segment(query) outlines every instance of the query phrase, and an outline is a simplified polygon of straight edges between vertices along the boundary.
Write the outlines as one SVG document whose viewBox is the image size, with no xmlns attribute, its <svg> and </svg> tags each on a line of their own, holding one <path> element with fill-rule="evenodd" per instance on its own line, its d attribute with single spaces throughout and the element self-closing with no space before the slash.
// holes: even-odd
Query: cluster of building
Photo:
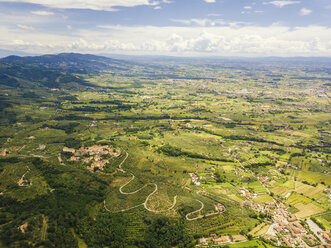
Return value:
<svg viewBox="0 0 331 248">
<path fill-rule="evenodd" d="M 265 238 L 277 241 L 277 243 L 281 243 L 287 245 L 285 246 L 293 247 L 297 246 L 304 247 L 309 247 L 306 245 L 312 246 L 319 243 L 319 242 L 313 234 L 309 234 L 306 228 L 303 227 L 299 221 L 296 221 L 292 222 L 286 221 L 280 217 L 278 217 L 275 221 L 276 225 L 274 225 L 273 229 L 278 233 L 277 237 L 269 235 L 265 235 Z"/>
<path fill-rule="evenodd" d="M 307 248 L 313 246 L 319 245 L 320 241 L 317 236 L 312 233 L 308 226 L 305 226 L 302 222 L 298 221 L 295 215 L 291 214 L 286 211 L 286 207 L 284 204 L 280 204 L 280 205 L 274 208 L 270 213 L 273 217 L 273 223 L 264 237 L 265 239 L 273 240 L 276 244 L 281 245 L 285 245 L 291 247 L 302 247 Z"/>
<path fill-rule="evenodd" d="M 205 246 L 220 245 L 224 245 L 232 243 L 241 242 L 247 241 L 247 239 L 244 235 L 240 235 L 224 236 L 219 236 L 216 234 L 211 234 L 210 237 L 206 237 L 202 238 L 199 239 L 199 245 L 197 246 Z"/>
<path fill-rule="evenodd" d="M 93 145 L 95 146 L 86 147 L 82 147 L 77 150 L 70 148 L 64 147 L 62 151 L 67 152 L 74 154 L 69 159 L 69 161 L 82 161 L 82 162 L 87 164 L 87 169 L 91 171 L 93 171 L 97 169 L 99 170 L 103 170 L 105 166 L 109 163 L 109 158 L 112 157 L 116 157 L 120 156 L 121 152 L 120 149 L 116 149 L 108 145 Z"/>
<path fill-rule="evenodd" d="M 271 202 L 263 203 L 258 203 L 251 200 L 245 200 L 242 204 L 242 206 L 247 206 L 255 211 L 260 212 L 267 214 L 272 214 L 275 207 L 275 203 Z"/>
<path fill-rule="evenodd" d="M 319 245 L 321 241 L 327 246 L 325 247 L 331 248 L 331 244 L 330 232 L 324 232 L 319 235 L 313 233 L 310 229 L 309 225 L 302 224 L 296 217 L 294 214 L 291 214 L 286 211 L 286 207 L 284 204 L 268 203 L 256 203 L 251 200 L 247 200 L 243 202 L 242 206 L 247 206 L 255 211 L 264 213 L 272 216 L 272 222 L 270 227 L 266 234 L 263 237 L 268 240 L 272 241 L 278 245 L 285 245 L 289 247 L 304 247 L 306 248 Z M 323 245 L 320 247 L 324 247 Z"/>
<path fill-rule="evenodd" d="M 267 183 L 269 179 L 269 177 L 267 176 L 259 176 L 258 178 L 261 183 Z"/>
<path fill-rule="evenodd" d="M 239 189 L 242 194 L 243 197 L 250 198 L 254 198 L 258 195 L 256 193 L 252 193 L 244 187 L 240 187 Z"/>
<path fill-rule="evenodd" d="M 191 175 L 192 183 L 198 186 L 202 185 L 201 184 L 199 181 L 199 179 L 198 175 L 197 175 L 194 173 L 189 173 L 190 177 Z"/>
</svg>

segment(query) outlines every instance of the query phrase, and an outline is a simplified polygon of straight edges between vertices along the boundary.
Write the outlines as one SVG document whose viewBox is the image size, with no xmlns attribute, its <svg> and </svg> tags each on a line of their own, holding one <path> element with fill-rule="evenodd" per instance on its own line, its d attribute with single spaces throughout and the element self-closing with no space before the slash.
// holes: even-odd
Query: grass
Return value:
<svg viewBox="0 0 331 248">
<path fill-rule="evenodd" d="M 326 186 L 319 184 L 315 186 L 308 185 L 298 181 L 289 180 L 289 181 L 272 188 L 271 191 L 276 194 L 284 197 L 289 193 L 295 192 L 301 194 L 302 194 L 308 197 L 321 198 L 323 198 L 323 194 L 321 194 L 326 188 Z"/>
<path fill-rule="evenodd" d="M 324 224 L 324 226 L 325 226 L 329 229 L 331 229 L 331 219 L 330 215 L 331 216 L 329 211 L 327 212 L 316 216 L 317 220 Z"/>
<path fill-rule="evenodd" d="M 302 203 L 298 203 L 294 205 L 299 211 L 300 212 L 295 213 L 296 217 L 300 219 L 304 218 L 321 213 L 325 211 L 325 210 L 319 207 L 312 203 L 304 204 Z"/>
<path fill-rule="evenodd" d="M 325 174 L 317 172 L 308 171 L 304 171 L 300 170 L 300 171 L 289 169 L 285 170 L 290 173 L 291 176 L 295 176 L 299 179 L 301 180 L 305 180 L 310 183 L 312 184 L 324 182 L 326 185 L 331 186 L 331 175 L 329 174 Z"/>
<path fill-rule="evenodd" d="M 258 202 L 256 203 L 260 203 L 273 202 L 273 201 L 272 197 L 268 194 L 263 194 L 259 195 L 257 197 L 253 198 L 253 201 Z"/>
<path fill-rule="evenodd" d="M 88 248 L 88 247 L 84 241 L 84 240 L 79 237 L 75 232 L 73 228 L 70 229 L 74 237 L 77 239 L 78 243 L 78 248 Z"/>
<path fill-rule="evenodd" d="M 258 237 L 261 236 L 267 232 L 270 226 L 271 225 L 269 225 L 265 223 L 261 223 L 261 224 L 257 226 L 252 230 L 248 233 L 254 237 Z"/>
</svg>

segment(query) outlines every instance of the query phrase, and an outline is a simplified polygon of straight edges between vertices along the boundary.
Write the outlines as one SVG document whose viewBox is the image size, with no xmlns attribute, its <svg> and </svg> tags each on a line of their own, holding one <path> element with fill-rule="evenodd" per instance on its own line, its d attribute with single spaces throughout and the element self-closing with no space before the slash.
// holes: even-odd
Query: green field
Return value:
<svg viewBox="0 0 331 248">
<path fill-rule="evenodd" d="M 298 64 L 289 71 L 281 65 L 275 66 L 237 64 L 225 66 L 182 63 L 151 65 L 138 64 L 128 69 L 123 61 L 107 70 L 85 73 L 59 72 L 53 68 L 52 74 L 47 68 L 29 61 L 22 65 L 16 65 L 14 72 L 8 63 L 0 63 L 1 74 L 18 81 L 17 88 L 0 83 L 0 154 L 0 247 L 193 247 L 199 238 L 212 235 L 243 235 L 254 240 L 230 245 L 228 247 L 274 247 L 257 238 L 264 235 L 275 218 L 273 214 L 277 205 L 266 209 L 275 202 L 301 221 L 313 215 L 330 230 L 329 199 L 331 182 L 330 165 L 330 121 L 328 97 L 320 96 L 315 91 L 328 92 L 326 72 L 308 71 Z M 36 70 L 34 76 L 26 73 L 25 67 Z M 80 65 L 87 70 L 97 62 L 92 61 L 88 68 Z M 62 79 L 64 74 L 75 78 Z M 309 76 L 317 80 L 304 80 Z"/>
</svg>

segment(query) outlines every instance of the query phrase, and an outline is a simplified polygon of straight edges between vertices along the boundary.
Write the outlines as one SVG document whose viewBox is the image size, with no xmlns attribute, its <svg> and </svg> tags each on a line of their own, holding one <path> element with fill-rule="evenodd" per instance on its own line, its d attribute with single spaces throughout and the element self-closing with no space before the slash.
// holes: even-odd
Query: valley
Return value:
<svg viewBox="0 0 331 248">
<path fill-rule="evenodd" d="M 331 131 L 330 126 L 330 76 L 331 62 L 286 61 L 281 59 L 249 61 L 243 60 L 178 61 L 174 60 L 145 63 L 111 59 L 101 56 L 73 54 L 33 57 L 8 57 L 0 60 L 0 246 L 7 247 L 249 247 L 331 247 L 330 224 L 331 181 L 330 166 Z"/>
</svg>

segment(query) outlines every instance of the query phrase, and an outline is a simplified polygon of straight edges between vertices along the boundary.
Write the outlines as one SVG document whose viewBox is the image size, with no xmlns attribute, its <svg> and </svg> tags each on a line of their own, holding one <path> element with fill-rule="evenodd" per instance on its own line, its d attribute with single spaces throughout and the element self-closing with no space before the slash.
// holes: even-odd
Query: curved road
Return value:
<svg viewBox="0 0 331 248">
<path fill-rule="evenodd" d="M 135 179 L 135 177 L 133 173 L 131 173 L 132 177 L 130 180 L 119 188 L 120 193 L 123 194 L 127 195 L 134 194 L 138 192 L 147 186 L 149 184 L 147 184 L 143 186 L 139 189 L 135 191 L 131 192 L 123 192 L 123 190 L 121 190 L 133 180 Z"/>
<path fill-rule="evenodd" d="M 135 208 L 140 206 L 143 205 L 146 210 L 154 213 L 158 213 L 168 211 L 174 208 L 177 202 L 177 194 L 174 198 L 174 203 L 168 209 L 160 210 L 153 210 L 147 207 L 147 203 L 149 199 L 158 189 L 158 188 L 157 184 L 153 183 L 149 183 L 155 186 L 155 190 L 146 197 L 145 202 L 129 208 L 116 211 L 111 211 L 107 208 L 105 199 L 104 202 L 104 207 L 106 211 L 115 213 L 118 212 L 123 212 L 128 211 Z M 135 191 L 131 192 L 123 192 L 123 188 L 127 185 L 133 180 L 135 179 L 135 175 L 132 173 L 131 172 L 132 177 L 131 179 L 119 188 L 119 192 L 124 195 L 128 195 L 137 193 L 150 184 L 147 184 L 143 186 L 139 189 Z M 119 167 L 118 170 L 124 173 L 127 173 L 127 171 L 123 170 L 122 167 L 123 163 L 125 162 L 129 155 L 126 151 L 126 155 L 122 162 L 120 163 L 118 167 Z"/>
<path fill-rule="evenodd" d="M 150 212 L 157 213 L 165 212 L 171 210 L 176 206 L 177 202 L 177 196 L 178 195 L 174 196 L 174 201 L 172 205 L 168 208 L 163 210 L 156 210 L 150 209 L 147 205 L 148 202 L 151 196 L 156 193 L 158 189 L 158 185 L 155 183 L 150 183 L 143 186 L 135 191 L 129 192 L 123 192 L 123 188 L 129 184 L 129 183 L 135 179 L 135 174 L 131 173 L 132 177 L 131 179 L 119 188 L 119 192 L 124 195 L 129 195 L 137 193 L 150 184 L 155 186 L 155 187 L 154 191 L 149 194 L 146 198 L 144 202 L 135 206 L 128 208 L 116 211 L 111 211 L 107 208 L 106 204 L 106 200 L 104 200 L 104 207 L 106 211 L 115 213 L 120 212 L 125 212 L 143 205 L 146 210 Z M 215 215 L 221 213 L 218 209 L 217 212 L 211 213 L 205 215 L 192 218 L 189 218 L 189 216 L 196 213 L 201 211 L 204 207 L 204 203 L 200 200 L 196 199 L 201 204 L 201 208 L 190 213 L 189 213 L 185 216 L 188 221 L 191 221 L 203 218 L 203 217 Z M 122 166 L 128 157 L 130 155 L 126 151 L 126 155 L 122 162 L 120 163 L 118 167 L 118 171 L 120 171 L 124 173 L 128 173 L 122 167 Z M 224 209 L 223 213 L 226 210 Z"/>
<path fill-rule="evenodd" d="M 204 203 L 201 201 L 197 199 L 196 199 L 199 203 L 200 201 L 201 207 L 201 208 L 192 212 L 189 213 L 185 216 L 188 221 L 191 221 L 196 220 L 202 218 L 203 218 L 203 216 L 199 216 L 194 218 L 189 218 L 188 216 L 196 213 L 201 211 L 204 207 Z"/>
<path fill-rule="evenodd" d="M 122 166 L 124 162 L 125 162 L 128 157 L 129 154 L 126 152 L 126 156 L 123 160 L 119 165 L 119 170 L 123 172 L 124 173 L 126 173 L 126 171 L 122 169 Z"/>
<path fill-rule="evenodd" d="M 174 198 L 174 202 L 171 207 L 167 208 L 169 209 L 159 210 L 154 210 L 150 209 L 147 207 L 147 203 L 151 195 L 152 196 L 158 189 L 158 188 L 157 184 L 153 183 L 151 183 L 155 186 L 155 190 L 147 196 L 147 197 L 144 203 L 143 204 L 146 210 L 151 212 L 158 213 L 168 211 L 174 208 L 177 202 L 177 194 Z"/>
</svg>

